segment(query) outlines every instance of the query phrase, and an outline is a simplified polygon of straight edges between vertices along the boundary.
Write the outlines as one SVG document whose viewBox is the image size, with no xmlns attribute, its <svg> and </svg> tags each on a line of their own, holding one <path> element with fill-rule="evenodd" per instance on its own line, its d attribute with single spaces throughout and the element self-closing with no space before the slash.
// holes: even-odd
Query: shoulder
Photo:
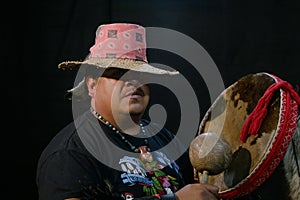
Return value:
<svg viewBox="0 0 300 200">
<path fill-rule="evenodd" d="M 78 134 L 78 130 L 76 120 L 70 123 L 58 132 L 51 140 L 43 150 L 38 161 L 38 169 L 42 167 L 46 162 L 53 162 L 51 163 L 58 162 L 63 162 L 67 160 L 75 155 L 78 157 L 91 157 L 89 152 L 87 151 L 82 142 Z"/>
<path fill-rule="evenodd" d="M 90 127 L 93 126 L 88 114 L 89 113 L 85 113 L 83 114 L 60 130 L 51 140 L 47 145 L 43 151 L 41 155 L 41 159 L 46 158 L 53 154 L 57 152 L 70 151 L 76 152 L 77 151 L 80 153 L 87 153 L 86 149 L 83 144 L 79 135 L 79 131 L 83 132 L 87 132 L 86 127 Z M 83 131 L 80 129 L 86 129 Z"/>
<path fill-rule="evenodd" d="M 44 149 L 41 155 L 41 159 L 45 158 L 56 152 L 57 152 L 70 148 L 70 143 L 73 144 L 75 143 L 72 141 L 76 140 L 76 129 L 74 123 L 75 122 L 72 122 L 59 131 L 50 141 Z"/>
</svg>

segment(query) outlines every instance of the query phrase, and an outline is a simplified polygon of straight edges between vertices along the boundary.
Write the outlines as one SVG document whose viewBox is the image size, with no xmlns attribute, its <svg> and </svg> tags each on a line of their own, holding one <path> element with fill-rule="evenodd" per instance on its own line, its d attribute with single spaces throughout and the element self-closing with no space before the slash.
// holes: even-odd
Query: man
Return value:
<svg viewBox="0 0 300 200">
<path fill-rule="evenodd" d="M 87 199 L 175 199 L 184 200 L 195 199 L 204 200 L 216 199 L 218 190 L 216 186 L 206 184 L 192 183 L 193 170 L 189 162 L 187 153 L 181 154 L 175 162 L 168 154 L 180 153 L 183 148 L 170 131 L 161 128 L 157 125 L 142 119 L 150 99 L 150 91 L 146 80 L 153 76 L 168 77 L 179 73 L 175 71 L 168 71 L 156 68 L 148 64 L 146 56 L 145 29 L 141 26 L 135 24 L 116 23 L 102 25 L 98 28 L 94 45 L 90 50 L 90 56 L 83 62 L 62 62 L 58 68 L 66 69 L 81 68 L 84 74 L 81 82 L 69 92 L 75 97 L 81 98 L 86 93 L 90 98 L 90 105 L 88 110 L 75 116 L 75 121 L 59 132 L 46 148 L 40 158 L 37 171 L 37 183 L 40 200 L 55 200 L 66 199 L 70 200 Z M 161 152 L 160 149 L 173 140 L 173 144 L 169 152 Z"/>
</svg>

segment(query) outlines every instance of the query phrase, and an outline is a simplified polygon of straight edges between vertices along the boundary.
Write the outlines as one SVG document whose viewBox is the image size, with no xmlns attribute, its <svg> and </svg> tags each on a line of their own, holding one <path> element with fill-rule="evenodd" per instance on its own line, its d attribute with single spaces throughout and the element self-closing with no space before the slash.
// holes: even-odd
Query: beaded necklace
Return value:
<svg viewBox="0 0 300 200">
<path fill-rule="evenodd" d="M 130 142 L 123 134 L 108 121 L 104 118 L 97 112 L 91 107 L 90 106 L 90 110 L 93 115 L 101 122 L 106 125 L 112 130 L 113 130 L 115 134 L 119 136 L 124 143 L 128 144 L 131 150 L 136 153 L 141 153 L 141 154 L 145 153 L 149 153 L 150 149 L 148 146 L 146 146 L 137 147 Z M 141 128 L 142 133 L 145 135 L 145 130 L 142 123 L 139 124 L 139 125 Z M 148 139 L 147 141 L 146 137 L 144 141 L 146 145 L 148 145 Z"/>
</svg>

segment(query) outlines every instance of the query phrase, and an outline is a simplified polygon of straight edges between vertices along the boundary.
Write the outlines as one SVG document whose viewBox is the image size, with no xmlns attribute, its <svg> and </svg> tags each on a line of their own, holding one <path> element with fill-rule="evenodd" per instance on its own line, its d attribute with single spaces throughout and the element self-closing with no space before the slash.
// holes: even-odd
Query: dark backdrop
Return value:
<svg viewBox="0 0 300 200">
<path fill-rule="evenodd" d="M 12 200 L 22 196 L 28 199 L 37 199 L 35 180 L 36 167 L 39 155 L 50 140 L 57 132 L 72 120 L 71 103 L 63 98 L 66 90 L 72 87 L 77 72 L 58 71 L 57 66 L 60 61 L 71 60 L 82 60 L 87 56 L 89 48 L 94 42 L 95 31 L 97 26 L 104 23 L 117 22 L 129 22 L 138 23 L 142 25 L 168 28 L 179 31 L 191 37 L 204 47 L 217 65 L 226 86 L 234 83 L 237 79 L 246 74 L 264 71 L 273 73 L 295 85 L 299 84 L 298 74 L 299 68 L 300 43 L 299 20 L 299 0 L 254 0 L 250 1 L 228 0 L 121 0 L 32 0 L 28 2 L 11 2 L 1 8 L 9 13 L 1 12 L 2 28 L 1 34 L 2 44 L 2 69 L 4 84 L 0 87 L 6 92 L 2 94 L 3 110 L 5 114 L 3 149 L 3 175 L 8 178 L 2 181 L 4 192 L 9 194 Z M 210 101 L 206 87 L 201 78 L 187 69 L 188 65 L 185 61 L 167 52 L 160 52 L 149 50 L 148 61 L 159 61 L 165 64 L 180 66 L 190 80 L 200 100 L 201 114 L 210 106 Z M 171 128 L 179 115 L 168 116 L 167 126 Z M 172 100 L 156 98 L 164 104 L 172 105 Z"/>
</svg>

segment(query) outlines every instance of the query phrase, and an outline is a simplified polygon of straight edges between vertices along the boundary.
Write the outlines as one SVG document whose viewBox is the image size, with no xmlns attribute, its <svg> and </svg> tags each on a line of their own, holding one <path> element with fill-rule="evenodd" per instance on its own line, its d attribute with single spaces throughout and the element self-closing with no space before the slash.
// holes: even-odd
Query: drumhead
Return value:
<svg viewBox="0 0 300 200">
<path fill-rule="evenodd" d="M 257 134 L 248 136 L 245 142 L 240 140 L 241 132 L 247 119 L 256 107 L 259 101 L 266 92 L 270 86 L 281 81 L 278 77 L 268 73 L 258 73 L 246 75 L 223 91 L 214 102 L 206 113 L 200 124 L 198 134 L 213 132 L 218 134 L 229 143 L 232 151 L 232 157 L 229 166 L 222 172 L 216 175 L 210 175 L 208 178 L 208 183 L 216 185 L 220 188 L 220 198 L 237 198 L 250 193 L 262 184 L 272 173 L 280 163 L 284 155 L 295 130 L 298 112 L 298 104 L 290 96 L 287 92 L 281 89 L 275 91 L 267 107 L 267 113 L 259 129 Z M 195 175 L 201 179 L 201 175 L 199 171 L 195 170 Z"/>
</svg>

